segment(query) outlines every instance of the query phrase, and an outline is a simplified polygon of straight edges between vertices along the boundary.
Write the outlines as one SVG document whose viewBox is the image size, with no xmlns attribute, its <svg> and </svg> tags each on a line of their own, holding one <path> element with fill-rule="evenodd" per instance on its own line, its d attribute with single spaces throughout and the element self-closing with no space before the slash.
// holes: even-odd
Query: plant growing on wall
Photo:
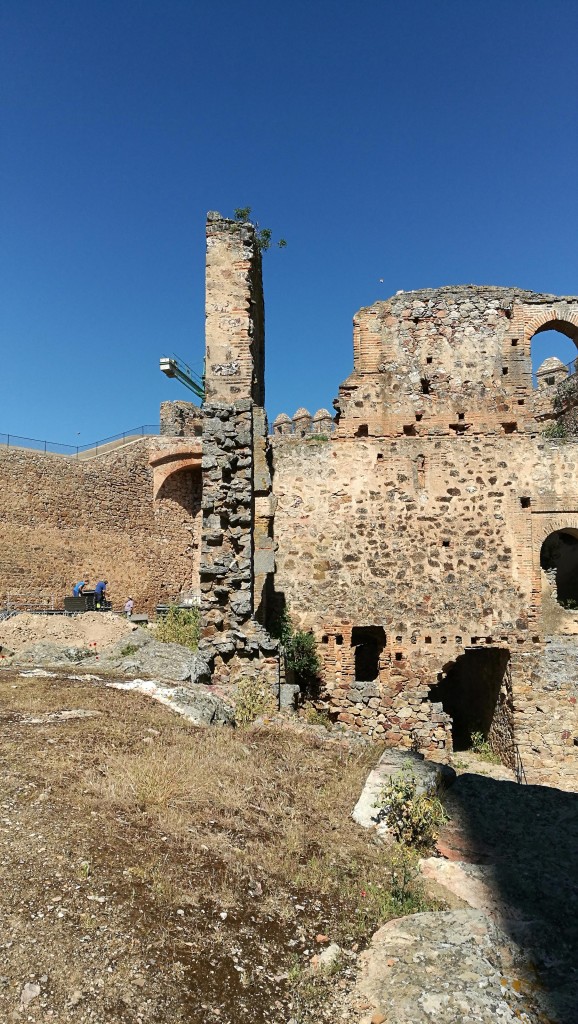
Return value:
<svg viewBox="0 0 578 1024">
<path fill-rule="evenodd" d="M 554 421 L 546 426 L 543 432 L 543 437 L 550 439 L 561 439 L 563 440 L 568 438 L 568 431 L 564 423 L 558 421 Z"/>
<path fill-rule="evenodd" d="M 254 223 L 256 234 L 257 247 L 262 252 L 266 251 L 271 247 L 272 241 L 272 231 L 268 228 L 261 228 L 256 220 Z M 234 214 L 235 220 L 239 222 L 245 222 L 250 220 L 251 214 L 251 207 L 235 208 Z M 281 238 L 276 243 L 279 248 L 284 248 L 287 244 L 285 239 Z"/>
<path fill-rule="evenodd" d="M 315 639 L 312 633 L 294 628 L 287 609 L 284 609 L 271 630 L 272 634 L 278 638 L 281 642 L 287 668 L 293 671 L 297 682 L 306 696 L 315 696 L 321 664 L 317 652 Z"/>
</svg>

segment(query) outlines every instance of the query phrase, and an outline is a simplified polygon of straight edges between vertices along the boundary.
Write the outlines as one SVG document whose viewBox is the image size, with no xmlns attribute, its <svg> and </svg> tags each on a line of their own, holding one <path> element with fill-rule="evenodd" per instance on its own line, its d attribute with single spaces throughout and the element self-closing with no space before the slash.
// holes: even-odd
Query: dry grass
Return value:
<svg viewBox="0 0 578 1024">
<path fill-rule="evenodd" d="M 282 981 L 295 957 L 307 963 L 319 932 L 345 945 L 364 941 L 383 920 L 422 906 L 422 897 L 409 876 L 400 888 L 389 855 L 352 821 L 349 815 L 378 750 L 291 728 L 197 729 L 145 697 L 88 683 L 0 674 L 1 769 L 7 781 L 5 813 L 18 820 L 18 832 L 10 831 L 10 846 L 0 857 L 10 861 L 10 880 L 0 897 L 0 914 L 13 910 L 14 894 L 26 890 L 34 907 L 45 906 L 49 888 L 65 889 L 70 905 L 58 948 L 44 918 L 34 918 L 33 960 L 17 959 L 17 972 L 29 972 L 43 950 L 53 965 L 45 971 L 55 977 L 54 1006 L 65 1005 L 71 963 L 100 999 L 94 963 L 115 961 L 114 979 L 127 986 L 135 973 L 148 971 L 142 1021 L 237 1020 L 242 1006 L 255 1022 L 290 1019 Z M 69 708 L 97 709 L 99 716 L 64 724 L 32 726 L 19 723 L 20 715 Z M 117 1007 L 111 1021 L 137 1020 Z M 103 905 L 90 898 L 93 891 L 105 894 Z M 99 1020 L 108 1021 L 101 1005 Z"/>
</svg>

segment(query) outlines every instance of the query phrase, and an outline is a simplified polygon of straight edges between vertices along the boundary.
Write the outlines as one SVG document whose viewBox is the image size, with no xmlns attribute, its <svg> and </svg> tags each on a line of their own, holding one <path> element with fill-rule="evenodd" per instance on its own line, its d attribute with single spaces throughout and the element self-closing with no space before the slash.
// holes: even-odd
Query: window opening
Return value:
<svg viewBox="0 0 578 1024">
<path fill-rule="evenodd" d="M 555 321 L 556 325 L 554 330 L 552 321 L 536 332 L 531 341 L 532 379 L 534 389 L 558 383 L 568 375 L 568 368 L 572 374 L 575 368 L 573 363 L 577 356 L 578 338 L 578 327 L 566 321 Z"/>
<path fill-rule="evenodd" d="M 556 531 L 550 534 L 542 544 L 540 555 L 540 564 L 550 585 L 552 595 L 560 606 L 569 610 L 578 610 L 578 531 L 573 529 Z"/>
<path fill-rule="evenodd" d="M 370 626 L 366 627 L 354 627 L 352 631 L 351 644 L 355 651 L 354 657 L 355 663 L 355 680 L 361 682 L 370 682 L 376 680 L 379 674 L 379 658 L 386 644 L 386 635 L 382 627 Z"/>
<path fill-rule="evenodd" d="M 471 748 L 473 733 L 479 733 L 492 744 L 492 739 L 496 742 L 498 754 L 503 742 L 503 730 L 511 730 L 506 706 L 508 678 L 509 651 L 501 648 L 479 648 L 474 651 L 468 650 L 458 656 L 445 675 L 441 677 L 438 683 L 430 688 L 429 700 L 442 704 L 443 710 L 452 718 L 452 736 L 454 751 L 465 750 Z"/>
</svg>

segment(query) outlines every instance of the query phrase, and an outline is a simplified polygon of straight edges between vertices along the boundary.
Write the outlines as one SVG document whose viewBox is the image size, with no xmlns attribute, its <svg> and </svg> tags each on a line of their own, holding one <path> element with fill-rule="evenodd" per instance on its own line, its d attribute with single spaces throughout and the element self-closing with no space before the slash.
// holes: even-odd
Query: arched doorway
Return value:
<svg viewBox="0 0 578 1024">
<path fill-rule="evenodd" d="M 156 495 L 154 504 L 156 528 L 161 538 L 163 549 L 162 565 L 165 588 L 170 594 L 172 600 L 188 597 L 198 597 L 199 585 L 200 549 L 202 521 L 201 505 L 202 495 L 202 484 L 200 467 L 178 468 L 164 479 Z"/>
<path fill-rule="evenodd" d="M 572 610 L 578 609 L 578 529 L 568 527 L 550 533 L 541 546 L 540 555 L 540 566 L 546 577 L 553 597 L 561 607 Z"/>
<path fill-rule="evenodd" d="M 431 687 L 429 694 L 430 702 L 441 704 L 444 712 L 450 716 L 452 724 L 452 742 L 454 751 L 470 749 L 475 734 L 480 734 L 507 764 L 507 752 L 512 749 L 513 738 L 510 677 L 509 670 L 510 655 L 508 649 L 485 647 L 480 648 L 469 648 L 439 674 L 437 684 Z"/>
</svg>

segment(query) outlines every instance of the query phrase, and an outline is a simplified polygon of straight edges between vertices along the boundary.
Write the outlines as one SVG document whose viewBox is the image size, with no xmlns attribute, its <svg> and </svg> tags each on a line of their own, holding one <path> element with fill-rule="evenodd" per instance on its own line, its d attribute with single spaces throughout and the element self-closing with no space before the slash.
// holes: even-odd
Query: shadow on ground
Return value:
<svg viewBox="0 0 578 1024">
<path fill-rule="evenodd" d="M 440 843 L 450 857 L 479 865 L 492 894 L 491 917 L 528 953 L 529 967 L 535 969 L 536 985 L 552 1019 L 563 1024 L 575 1024 L 578 1020 L 578 795 L 543 786 L 523 786 L 478 775 L 463 774 L 448 792 L 445 801 L 451 820 L 440 836 Z"/>
</svg>

